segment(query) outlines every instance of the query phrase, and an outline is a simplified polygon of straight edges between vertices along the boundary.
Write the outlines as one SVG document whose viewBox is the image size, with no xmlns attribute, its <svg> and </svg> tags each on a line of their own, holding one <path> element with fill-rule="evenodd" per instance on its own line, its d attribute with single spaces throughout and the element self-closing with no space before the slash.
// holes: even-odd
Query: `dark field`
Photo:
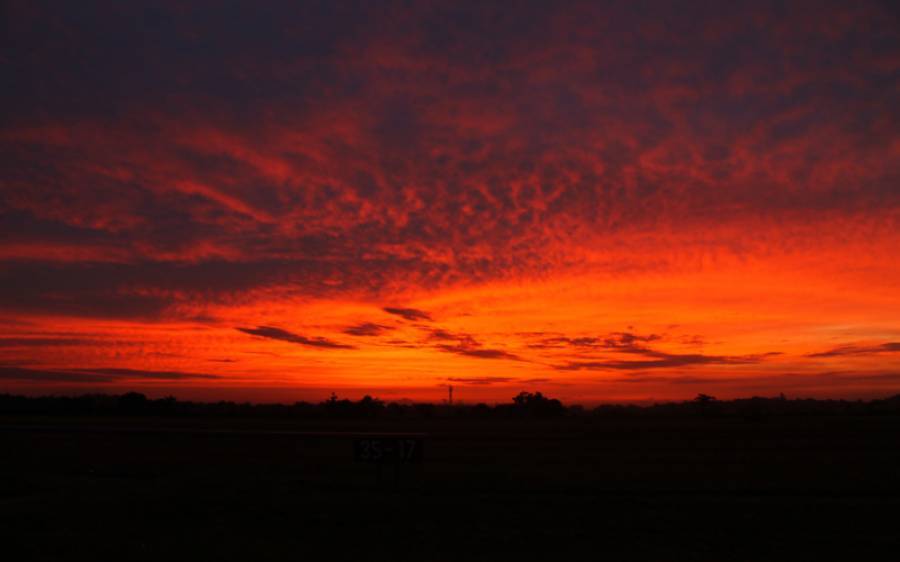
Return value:
<svg viewBox="0 0 900 562">
<path fill-rule="evenodd" d="M 900 418 L 836 416 L 785 418 L 758 421 L 702 419 L 430 420 L 387 422 L 72 418 L 0 417 L 0 522 L 5 560 L 171 560 L 550 560 L 574 558 L 589 560 L 900 560 Z M 353 462 L 351 437 L 302 435 L 289 432 L 427 431 L 425 463 L 394 470 L 387 465 L 379 482 L 374 465 Z"/>
</svg>

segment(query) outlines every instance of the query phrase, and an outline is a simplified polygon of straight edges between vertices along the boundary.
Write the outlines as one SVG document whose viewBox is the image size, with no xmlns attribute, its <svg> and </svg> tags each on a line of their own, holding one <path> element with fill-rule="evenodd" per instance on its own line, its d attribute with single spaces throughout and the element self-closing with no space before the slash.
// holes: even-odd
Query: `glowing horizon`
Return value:
<svg viewBox="0 0 900 562">
<path fill-rule="evenodd" d="M 520 390 L 538 391 L 570 403 L 690 399 L 701 391 L 722 398 L 745 396 L 877 397 L 900 392 L 900 107 L 897 103 L 900 42 L 896 19 L 881 2 L 779 10 L 750 2 L 707 12 L 651 2 L 653 19 L 633 9 L 572 2 L 562 7 L 416 4 L 415 8 L 279 5 L 264 14 L 197 5 L 147 8 L 10 4 L 13 91 L 4 94 L 0 188 L 0 391 L 27 394 L 141 391 L 153 396 L 285 402 L 371 395 L 387 400 L 441 401 L 451 383 L 462 402 L 507 401 Z"/>
</svg>

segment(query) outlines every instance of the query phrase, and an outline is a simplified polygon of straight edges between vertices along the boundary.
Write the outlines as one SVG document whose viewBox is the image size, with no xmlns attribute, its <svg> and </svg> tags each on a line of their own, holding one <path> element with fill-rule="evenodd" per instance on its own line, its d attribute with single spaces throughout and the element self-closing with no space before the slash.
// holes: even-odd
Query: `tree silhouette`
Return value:
<svg viewBox="0 0 900 562">
<path fill-rule="evenodd" d="M 523 391 L 513 398 L 514 407 L 519 413 L 534 417 L 556 417 L 565 414 L 565 408 L 559 400 L 546 398 L 541 392 L 531 393 Z"/>
<path fill-rule="evenodd" d="M 118 397 L 118 407 L 122 412 L 130 414 L 139 413 L 145 410 L 148 405 L 148 398 L 143 394 L 135 392 L 129 392 Z"/>
</svg>

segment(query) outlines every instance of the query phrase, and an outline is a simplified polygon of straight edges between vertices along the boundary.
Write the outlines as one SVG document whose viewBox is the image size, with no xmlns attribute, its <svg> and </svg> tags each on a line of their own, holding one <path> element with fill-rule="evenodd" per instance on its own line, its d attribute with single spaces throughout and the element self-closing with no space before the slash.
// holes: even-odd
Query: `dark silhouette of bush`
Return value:
<svg viewBox="0 0 900 562">
<path fill-rule="evenodd" d="M 58 396 L 30 397 L 0 393 L 0 414 L 25 414 L 71 416 L 140 416 L 320 419 L 368 419 L 407 420 L 441 418 L 489 420 L 507 418 L 530 419 L 552 419 L 564 416 L 598 420 L 628 418 L 673 418 L 697 416 L 717 418 L 728 417 L 752 421 L 781 416 L 831 416 L 848 415 L 867 416 L 900 415 L 900 395 L 867 401 L 788 399 L 782 395 L 774 398 L 756 397 L 722 401 L 703 393 L 690 401 L 661 403 L 643 406 L 631 404 L 607 404 L 588 409 L 577 406 L 565 406 L 559 400 L 547 397 L 540 393 L 521 392 L 508 403 L 495 405 L 475 404 L 386 403 L 376 397 L 366 396 L 359 400 L 339 399 L 335 394 L 321 403 L 297 402 L 290 404 L 258 404 L 223 401 L 208 403 L 178 400 L 171 396 L 153 400 L 140 393 L 130 392 L 122 395 L 88 394 L 74 397 Z"/>
<path fill-rule="evenodd" d="M 148 406 L 148 398 L 143 394 L 135 392 L 129 392 L 118 397 L 117 406 L 121 413 L 132 415 L 146 413 Z"/>
<path fill-rule="evenodd" d="M 516 413 L 530 417 L 544 418 L 559 417 L 563 416 L 567 412 L 565 408 L 559 400 L 546 398 L 541 392 L 531 393 L 523 391 L 513 398 L 514 406 Z"/>
<path fill-rule="evenodd" d="M 712 416 L 720 412 L 720 408 L 717 407 L 718 405 L 715 397 L 700 392 L 693 400 L 693 404 L 697 411 L 701 416 L 708 417 Z"/>
<path fill-rule="evenodd" d="M 361 400 L 354 404 L 355 412 L 358 416 L 370 418 L 376 417 L 385 410 L 385 406 L 384 402 L 376 398 L 366 395 Z"/>
<path fill-rule="evenodd" d="M 479 418 L 485 418 L 489 417 L 492 413 L 491 407 L 484 403 L 479 403 L 471 407 L 470 412 L 472 417 Z"/>
<path fill-rule="evenodd" d="M 385 415 L 389 418 L 395 419 L 405 417 L 406 410 L 399 404 L 393 402 L 386 405 L 385 410 Z"/>
</svg>

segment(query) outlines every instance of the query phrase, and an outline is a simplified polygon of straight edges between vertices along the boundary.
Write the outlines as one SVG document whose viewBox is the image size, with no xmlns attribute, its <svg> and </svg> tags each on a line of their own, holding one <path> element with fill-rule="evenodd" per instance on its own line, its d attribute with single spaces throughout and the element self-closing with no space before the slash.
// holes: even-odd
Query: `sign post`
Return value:
<svg viewBox="0 0 900 562">
<path fill-rule="evenodd" d="M 356 437 L 353 442 L 354 455 L 355 461 L 376 464 L 376 480 L 381 483 L 383 464 L 392 464 L 394 472 L 394 486 L 398 483 L 399 466 L 406 464 L 421 464 L 424 459 L 424 434 L 404 434 L 402 435 L 372 435 Z"/>
</svg>

